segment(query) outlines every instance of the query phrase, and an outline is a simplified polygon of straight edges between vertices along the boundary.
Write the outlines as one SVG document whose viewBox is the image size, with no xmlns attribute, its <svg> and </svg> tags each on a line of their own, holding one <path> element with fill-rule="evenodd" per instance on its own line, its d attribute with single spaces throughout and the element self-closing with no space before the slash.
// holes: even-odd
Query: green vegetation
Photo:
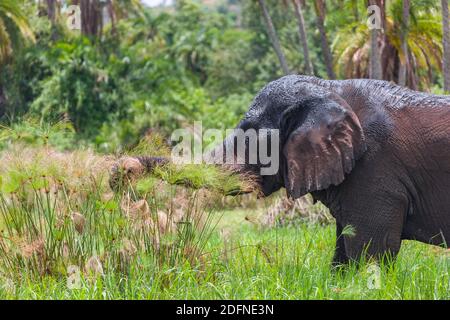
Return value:
<svg viewBox="0 0 450 320">
<path fill-rule="evenodd" d="M 224 219 L 205 245 L 204 261 L 193 265 L 188 263 L 161 269 L 138 260 L 132 264 L 129 272 L 125 277 L 113 272 L 107 272 L 93 280 L 83 278 L 80 289 L 68 289 L 66 277 L 45 276 L 39 281 L 24 281 L 20 284 L 12 286 L 12 282 L 2 282 L 6 285 L 0 291 L 1 298 L 73 299 L 275 299 L 449 299 L 449 255 L 442 249 L 430 250 L 429 246 L 408 241 L 403 247 L 398 259 L 394 265 L 381 266 L 380 283 L 379 290 L 370 286 L 373 282 L 373 264 L 367 263 L 358 268 L 352 266 L 345 272 L 332 272 L 329 264 L 333 253 L 334 235 L 334 227 L 303 224 L 295 227 L 285 227 L 268 230 L 261 230 L 247 221 L 245 217 L 249 212 L 235 210 L 223 213 Z"/>
<path fill-rule="evenodd" d="M 87 30 L 67 30 L 67 15 L 58 6 L 52 9 L 42 4 L 1 0 L 0 5 L 0 22 L 7 26 L 2 52 L 11 54 L 0 62 L 0 115 L 7 124 L 18 122 L 25 116 L 53 122 L 63 119 L 71 122 L 75 130 L 77 144 L 93 146 L 103 152 L 114 152 L 132 146 L 150 129 L 167 135 L 174 129 L 190 123 L 194 120 L 202 120 L 205 128 L 231 128 L 237 123 L 256 93 L 265 83 L 282 75 L 261 11 L 256 1 L 217 1 L 215 6 L 205 6 L 199 1 L 178 0 L 173 8 L 141 8 L 138 1 L 131 2 L 113 1 L 111 23 L 104 25 L 100 35 L 94 36 Z M 325 23 L 326 39 L 315 33 L 317 8 L 311 5 L 302 5 L 298 8 L 303 12 L 311 65 L 315 75 L 326 78 L 328 72 L 321 45 L 325 41 L 331 49 L 333 69 L 337 77 L 365 77 L 369 76 L 370 35 L 366 23 L 364 1 L 351 1 L 352 5 L 335 1 L 326 8 Z M 442 66 L 443 52 L 440 7 L 436 1 L 416 0 L 411 3 L 411 14 L 408 35 L 409 64 L 407 70 L 407 85 L 413 88 L 442 91 L 443 85 Z M 289 2 L 266 0 L 266 4 L 290 72 L 304 73 L 304 59 L 297 35 L 298 29 L 293 8 Z M 402 13 L 401 0 L 391 0 L 384 6 L 386 33 L 381 40 L 385 42 L 384 79 L 397 82 L 397 66 L 405 59 L 400 52 L 400 36 Z M 55 19 L 50 19 L 53 10 L 57 11 Z"/>
<path fill-rule="evenodd" d="M 198 189 L 204 188 L 217 191 L 225 195 L 238 193 L 245 190 L 251 190 L 251 178 L 249 177 L 247 181 L 242 177 L 212 165 L 189 165 L 181 166 L 170 165 L 157 168 L 154 173 L 155 176 L 173 185 L 177 184 L 186 186 L 191 188 Z"/>
</svg>

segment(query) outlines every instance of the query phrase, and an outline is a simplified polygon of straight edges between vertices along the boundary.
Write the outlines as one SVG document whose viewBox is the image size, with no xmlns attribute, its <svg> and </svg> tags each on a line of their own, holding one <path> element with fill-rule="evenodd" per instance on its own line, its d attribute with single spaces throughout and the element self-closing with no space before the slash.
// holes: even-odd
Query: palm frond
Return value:
<svg viewBox="0 0 450 320">
<path fill-rule="evenodd" d="M 6 27 L 3 21 L 0 16 L 0 63 L 6 60 L 10 55 L 12 50 L 11 49 L 11 43 L 9 35 Z"/>
<path fill-rule="evenodd" d="M 17 35 L 18 33 L 24 39 L 32 41 L 35 41 L 34 35 L 29 25 L 26 17 L 22 11 L 19 1 L 11 0 L 0 0 L 0 64 L 7 60 L 18 43 L 20 41 Z M 19 30 L 17 33 L 15 29 Z"/>
</svg>

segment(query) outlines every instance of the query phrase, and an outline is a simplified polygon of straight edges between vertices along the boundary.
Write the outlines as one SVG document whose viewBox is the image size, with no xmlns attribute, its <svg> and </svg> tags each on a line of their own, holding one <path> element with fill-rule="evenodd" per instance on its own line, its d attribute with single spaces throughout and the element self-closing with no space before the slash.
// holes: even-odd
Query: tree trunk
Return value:
<svg viewBox="0 0 450 320">
<path fill-rule="evenodd" d="M 266 23 L 269 36 L 275 51 L 277 55 L 282 69 L 284 74 L 289 74 L 289 70 L 286 61 L 285 57 L 283 53 L 280 45 L 279 40 L 274 27 L 266 5 L 265 0 L 259 0 L 259 4 L 262 10 L 264 19 Z"/>
<path fill-rule="evenodd" d="M 47 4 L 47 11 L 48 19 L 50 20 L 52 27 L 55 26 L 56 22 L 56 1 L 54 0 L 46 0 Z"/>
<path fill-rule="evenodd" d="M 47 4 L 47 14 L 49 21 L 50 19 L 51 27 L 51 38 L 52 40 L 56 40 L 57 36 L 56 21 L 56 0 L 46 0 Z"/>
<path fill-rule="evenodd" d="M 81 18 L 81 30 L 82 34 L 89 36 L 98 36 L 101 34 L 102 20 L 102 9 L 101 4 L 99 0 L 80 0 Z"/>
<path fill-rule="evenodd" d="M 116 22 L 116 15 L 114 9 L 112 0 L 108 0 L 107 2 L 107 6 L 108 14 L 111 20 L 111 27 L 112 33 L 113 35 L 117 35 Z"/>
<path fill-rule="evenodd" d="M 402 23 L 401 28 L 402 28 L 400 37 L 401 43 L 401 51 L 403 58 L 403 62 L 401 58 L 400 60 L 398 80 L 399 85 L 404 86 L 406 85 L 407 71 L 409 68 L 409 59 L 407 39 L 408 35 L 409 27 L 409 18 L 410 4 L 410 0 L 403 0 L 403 4 Z"/>
<path fill-rule="evenodd" d="M 370 61 L 369 78 L 374 79 L 383 79 L 382 75 L 381 56 L 378 43 L 378 35 L 379 31 L 377 29 L 373 29 L 370 33 L 370 38 L 371 42 L 370 49 Z"/>
<path fill-rule="evenodd" d="M 303 53 L 305 65 L 305 73 L 309 75 L 313 75 L 313 68 L 311 60 L 309 54 L 309 50 L 307 40 L 307 36 L 306 29 L 304 21 L 302 9 L 300 0 L 292 0 L 293 6 L 294 4 L 294 9 L 298 23 L 299 33 L 299 38 L 303 48 Z"/>
<path fill-rule="evenodd" d="M 443 20 L 443 45 L 444 49 L 443 58 L 443 68 L 444 86 L 444 90 L 450 93 L 450 36 L 449 15 L 448 0 L 441 0 Z"/>
<path fill-rule="evenodd" d="M 315 0 L 316 18 L 316 22 L 320 33 L 321 41 L 322 52 L 324 57 L 327 73 L 329 79 L 335 79 L 336 77 L 334 72 L 333 67 L 332 55 L 329 47 L 328 42 L 327 36 L 324 24 L 325 18 L 325 4 L 323 0 Z"/>
<path fill-rule="evenodd" d="M 359 15 L 358 4 L 358 0 L 352 0 L 352 5 L 353 13 L 355 21 L 355 22 L 359 22 L 360 17 Z"/>
<path fill-rule="evenodd" d="M 381 60 L 381 50 L 379 42 L 383 36 L 382 31 L 384 27 L 384 14 L 383 16 L 384 8 L 384 0 L 369 0 L 369 5 L 376 5 L 380 8 L 381 14 L 381 30 L 375 28 L 370 31 L 370 60 L 369 77 L 372 79 L 383 79 L 382 65 Z"/>
<path fill-rule="evenodd" d="M 7 100 L 4 91 L 3 87 L 0 83 L 0 118 L 4 116 L 6 112 L 6 104 Z"/>
</svg>

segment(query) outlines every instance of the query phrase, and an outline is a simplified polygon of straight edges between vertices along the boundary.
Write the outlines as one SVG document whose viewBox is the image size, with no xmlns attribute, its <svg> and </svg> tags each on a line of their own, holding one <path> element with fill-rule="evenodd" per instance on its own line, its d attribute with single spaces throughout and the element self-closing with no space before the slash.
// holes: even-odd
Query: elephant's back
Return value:
<svg viewBox="0 0 450 320">
<path fill-rule="evenodd" d="M 450 96 L 446 95 L 437 95 L 411 90 L 386 81 L 362 79 L 364 80 L 348 80 L 352 86 L 356 87 L 360 94 L 363 92 L 363 99 L 366 104 L 366 108 L 378 111 L 374 114 L 380 114 L 377 118 L 384 122 L 384 126 L 389 129 L 389 134 L 398 144 L 413 146 L 420 152 L 440 158 L 441 161 L 446 161 L 450 164 Z"/>
<path fill-rule="evenodd" d="M 408 107 L 396 111 L 391 118 L 395 127 L 393 138 L 396 148 L 410 155 L 409 162 L 413 162 L 420 168 L 427 170 L 438 171 L 450 173 L 450 105 L 442 105 L 439 107 L 431 108 L 423 107 Z"/>
<path fill-rule="evenodd" d="M 450 95 L 439 95 L 412 90 L 408 88 L 400 86 L 394 83 L 382 80 L 362 79 L 353 79 L 349 80 L 337 81 L 340 82 L 339 87 L 352 87 L 369 98 L 371 102 L 383 106 L 384 108 L 393 110 L 407 108 L 430 109 L 440 109 L 450 111 Z"/>
</svg>

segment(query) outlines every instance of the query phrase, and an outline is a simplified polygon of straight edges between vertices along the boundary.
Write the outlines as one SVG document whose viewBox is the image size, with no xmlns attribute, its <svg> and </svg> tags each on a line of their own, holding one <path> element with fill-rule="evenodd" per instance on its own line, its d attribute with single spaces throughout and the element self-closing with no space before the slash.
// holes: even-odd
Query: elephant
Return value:
<svg viewBox="0 0 450 320">
<path fill-rule="evenodd" d="M 296 199 L 310 192 L 315 202 L 319 201 L 328 207 L 336 222 L 336 244 L 332 265 L 343 265 L 367 255 L 379 259 L 386 256 L 395 257 L 399 251 L 403 239 L 414 240 L 434 245 L 445 246 L 450 239 L 450 96 L 429 94 L 415 91 L 385 81 L 365 79 L 325 80 L 312 76 L 288 75 L 269 83 L 256 95 L 247 112 L 237 128 L 259 130 L 265 128 L 279 130 L 279 169 L 276 174 L 260 176 L 258 182 L 263 195 L 267 196 L 282 188 L 286 189 L 287 196 Z M 148 171 L 156 164 L 164 162 L 160 159 L 153 160 L 149 157 L 134 159 Z M 238 167 L 237 172 L 256 171 L 257 165 L 244 163 Z M 344 231 L 349 226 L 353 227 L 351 234 Z"/>
</svg>

